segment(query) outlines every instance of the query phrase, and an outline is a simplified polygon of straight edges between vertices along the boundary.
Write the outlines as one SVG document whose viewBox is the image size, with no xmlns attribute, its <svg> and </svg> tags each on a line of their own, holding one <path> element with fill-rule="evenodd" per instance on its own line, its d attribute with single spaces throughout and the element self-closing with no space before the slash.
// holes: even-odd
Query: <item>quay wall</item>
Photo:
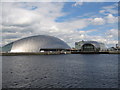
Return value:
<svg viewBox="0 0 120 90">
<path fill-rule="evenodd" d="M 11 56 L 24 55 L 53 55 L 66 54 L 120 54 L 120 51 L 108 51 L 102 52 L 104 51 L 100 52 L 74 52 L 69 51 L 65 52 L 24 52 L 14 53 L 6 52 L 8 53 L 4 52 L 1 52 L 0 55 L 3 56 Z"/>
</svg>

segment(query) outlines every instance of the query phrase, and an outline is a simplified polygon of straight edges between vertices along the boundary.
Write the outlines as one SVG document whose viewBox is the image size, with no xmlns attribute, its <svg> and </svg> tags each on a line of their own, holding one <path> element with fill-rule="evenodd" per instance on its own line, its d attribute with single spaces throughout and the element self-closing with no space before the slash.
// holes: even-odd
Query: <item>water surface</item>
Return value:
<svg viewBox="0 0 120 90">
<path fill-rule="evenodd" d="M 117 88 L 118 86 L 118 55 L 106 54 L 70 54 L 66 55 L 51 55 L 27 56 L 3 56 L 2 62 L 3 66 L 2 68 L 3 72 L 2 73 L 3 75 L 2 80 L 3 78 L 2 87 L 5 88 Z"/>
</svg>

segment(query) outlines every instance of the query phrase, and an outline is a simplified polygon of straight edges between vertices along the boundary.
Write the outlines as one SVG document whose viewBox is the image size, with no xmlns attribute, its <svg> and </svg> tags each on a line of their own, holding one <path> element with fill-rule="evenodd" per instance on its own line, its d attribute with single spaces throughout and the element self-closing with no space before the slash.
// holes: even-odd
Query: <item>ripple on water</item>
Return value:
<svg viewBox="0 0 120 90">
<path fill-rule="evenodd" d="M 2 84 L 3 88 L 11 88 L 9 87 L 16 88 L 117 88 L 118 86 L 118 59 L 117 55 L 106 55 L 102 54 L 90 55 L 70 54 L 72 55 L 51 55 L 31 56 L 30 55 L 28 59 L 28 56 L 4 56 L 3 59 L 3 82 Z"/>
</svg>

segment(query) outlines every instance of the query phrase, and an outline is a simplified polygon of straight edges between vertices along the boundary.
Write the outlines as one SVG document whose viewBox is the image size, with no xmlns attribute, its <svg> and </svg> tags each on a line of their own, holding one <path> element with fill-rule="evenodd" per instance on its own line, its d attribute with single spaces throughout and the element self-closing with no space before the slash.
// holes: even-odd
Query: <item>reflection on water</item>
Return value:
<svg viewBox="0 0 120 90">
<path fill-rule="evenodd" d="M 116 55 L 107 55 L 102 54 L 88 55 L 72 54 L 68 54 L 70 55 L 50 55 L 30 56 L 3 56 L 3 84 L 2 82 L 3 88 L 48 88 L 117 88 L 118 86 L 118 56 Z"/>
</svg>

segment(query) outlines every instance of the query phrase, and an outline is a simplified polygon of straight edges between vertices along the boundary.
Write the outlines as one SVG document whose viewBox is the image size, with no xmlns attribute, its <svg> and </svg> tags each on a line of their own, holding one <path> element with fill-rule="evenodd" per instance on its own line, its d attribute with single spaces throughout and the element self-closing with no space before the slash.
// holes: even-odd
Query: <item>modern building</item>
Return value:
<svg viewBox="0 0 120 90">
<path fill-rule="evenodd" d="M 115 47 L 114 46 L 109 48 L 108 47 L 108 51 L 120 51 L 120 47 L 117 43 Z"/>
<path fill-rule="evenodd" d="M 69 46 L 63 41 L 57 38 L 52 36 L 42 35 L 36 35 L 38 36 L 33 36 L 21 39 L 14 42 L 8 44 L 2 47 L 2 52 L 36 52 L 51 51 L 59 51 L 67 49 L 70 49 L 70 46 Z"/>
<path fill-rule="evenodd" d="M 75 48 L 81 51 L 101 51 L 106 49 L 105 46 L 105 44 L 103 43 L 98 42 L 94 41 L 83 41 L 83 40 L 79 42 L 75 42 Z"/>
</svg>

